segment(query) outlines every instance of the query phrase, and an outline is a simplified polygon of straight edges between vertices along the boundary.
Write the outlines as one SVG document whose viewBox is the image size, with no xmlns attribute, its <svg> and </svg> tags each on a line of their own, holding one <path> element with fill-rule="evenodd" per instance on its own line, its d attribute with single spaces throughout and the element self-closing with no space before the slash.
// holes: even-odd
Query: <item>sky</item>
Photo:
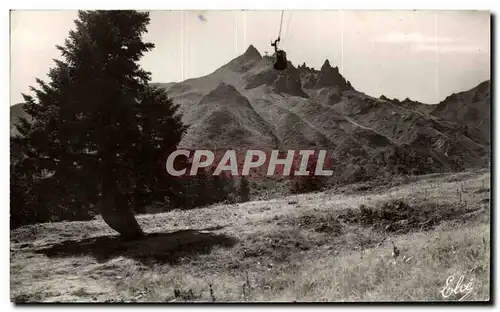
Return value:
<svg viewBox="0 0 500 312">
<path fill-rule="evenodd" d="M 267 52 L 272 53 L 271 40 L 276 39 L 282 26 L 280 47 L 287 52 L 287 58 L 296 66 L 305 62 L 307 66 L 319 69 L 327 58 L 332 66 L 338 66 L 341 73 L 357 90 L 376 97 L 383 95 L 402 100 L 408 98 L 430 104 L 438 103 L 453 93 L 467 90 L 490 78 L 490 13 L 485 11 L 304 11 L 154 11 L 150 12 L 151 22 L 143 40 L 155 43 L 155 49 L 144 56 L 140 63 L 147 70 L 152 72 L 152 82 L 176 82 L 209 74 L 244 52 L 251 45 L 255 46 L 263 56 Z M 60 54 L 54 45 L 62 45 L 70 30 L 75 28 L 76 11 L 11 11 L 11 105 L 22 102 L 21 93 L 29 93 L 29 86 L 35 86 L 35 78 L 45 79 L 49 69 L 54 65 L 53 59 L 61 59 Z"/>
</svg>

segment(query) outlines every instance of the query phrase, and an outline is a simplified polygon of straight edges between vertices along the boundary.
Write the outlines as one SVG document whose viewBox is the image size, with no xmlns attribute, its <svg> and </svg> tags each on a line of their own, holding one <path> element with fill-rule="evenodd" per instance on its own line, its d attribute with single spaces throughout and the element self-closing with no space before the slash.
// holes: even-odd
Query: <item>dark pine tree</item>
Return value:
<svg viewBox="0 0 500 312">
<path fill-rule="evenodd" d="M 163 90 L 149 85 L 151 75 L 139 66 L 138 62 L 143 55 L 154 48 L 154 44 L 143 42 L 142 37 L 150 20 L 149 13 L 133 11 L 79 11 L 75 30 L 71 31 L 63 46 L 56 46 L 62 53 L 63 60 L 55 60 L 55 67 L 49 70 L 49 83 L 37 79 L 38 88 L 30 88 L 34 96 L 24 95 L 25 109 L 31 120 L 22 119 L 17 127 L 21 135 L 13 139 L 13 143 L 22 153 L 14 167 L 14 172 L 24 173 L 23 185 L 49 179 L 52 191 L 62 203 L 70 197 L 73 202 L 86 202 L 95 207 L 109 226 L 127 238 L 139 238 L 143 233 L 133 214 L 152 201 L 165 198 L 168 190 L 164 166 L 165 156 L 176 148 L 186 130 L 178 113 L 178 106 L 172 103 Z"/>
</svg>

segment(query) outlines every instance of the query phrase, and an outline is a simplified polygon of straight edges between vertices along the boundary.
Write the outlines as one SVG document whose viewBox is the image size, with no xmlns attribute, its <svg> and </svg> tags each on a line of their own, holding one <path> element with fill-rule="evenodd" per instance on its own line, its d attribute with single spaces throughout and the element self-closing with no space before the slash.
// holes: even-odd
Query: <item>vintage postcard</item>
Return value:
<svg viewBox="0 0 500 312">
<path fill-rule="evenodd" d="M 13 10 L 10 14 L 11 31 L 10 172 L 10 298 L 13 303 L 78 302 L 180 303 L 259 302 L 491 302 L 491 212 L 490 208 L 491 166 L 491 13 L 487 11 L 377 10 L 199 10 L 45 11 Z"/>
</svg>

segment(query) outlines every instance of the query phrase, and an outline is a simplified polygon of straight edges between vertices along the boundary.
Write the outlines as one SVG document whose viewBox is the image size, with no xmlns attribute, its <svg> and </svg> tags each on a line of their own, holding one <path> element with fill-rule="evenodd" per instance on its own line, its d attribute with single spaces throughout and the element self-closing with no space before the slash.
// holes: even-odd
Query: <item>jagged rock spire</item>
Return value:
<svg viewBox="0 0 500 312">
<path fill-rule="evenodd" d="M 256 58 L 261 60 L 262 56 L 258 50 L 252 45 L 250 45 L 247 49 L 243 55 L 246 59 L 248 57 L 254 59 Z"/>
</svg>

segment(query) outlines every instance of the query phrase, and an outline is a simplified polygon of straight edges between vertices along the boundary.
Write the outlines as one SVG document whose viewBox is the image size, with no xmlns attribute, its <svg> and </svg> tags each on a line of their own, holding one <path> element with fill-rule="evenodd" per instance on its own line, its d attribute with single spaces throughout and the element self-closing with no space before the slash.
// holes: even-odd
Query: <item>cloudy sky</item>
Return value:
<svg viewBox="0 0 500 312">
<path fill-rule="evenodd" d="M 327 58 L 333 66 L 338 66 L 341 72 L 357 90 L 373 96 L 384 95 L 401 99 L 408 97 L 426 103 L 437 103 L 452 93 L 469 89 L 490 78 L 490 12 L 471 11 L 285 11 L 283 15 L 281 48 L 286 50 L 288 58 L 295 65 L 305 62 L 308 66 L 319 68 Z M 153 82 L 172 82 L 207 75 L 240 54 L 252 43 L 261 53 L 273 51 L 269 42 L 278 36 L 281 15 L 281 11 L 152 11 L 150 24 L 145 39 L 156 43 L 156 48 L 141 60 L 143 67 L 152 72 Z M 21 92 L 29 92 L 29 86 L 34 85 L 35 77 L 45 79 L 48 69 L 60 55 L 54 46 L 63 43 L 70 29 L 74 28 L 75 11 L 13 11 L 11 17 L 11 105 L 22 101 Z"/>
</svg>

